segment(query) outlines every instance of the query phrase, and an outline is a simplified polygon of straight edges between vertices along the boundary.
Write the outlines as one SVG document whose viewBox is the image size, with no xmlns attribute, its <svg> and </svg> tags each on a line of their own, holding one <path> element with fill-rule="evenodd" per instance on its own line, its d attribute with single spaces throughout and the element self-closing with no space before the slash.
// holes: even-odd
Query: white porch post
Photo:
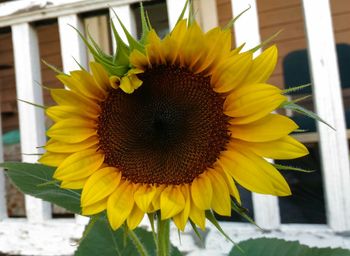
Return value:
<svg viewBox="0 0 350 256">
<path fill-rule="evenodd" d="M 0 221 L 8 217 L 7 215 L 6 196 L 5 179 L 3 171 L 3 168 L 0 168 Z M 0 106 L 0 163 L 4 162 L 4 155 L 3 146 L 2 131 L 1 112 L 1 105 Z"/>
<path fill-rule="evenodd" d="M 28 23 L 24 23 L 12 26 L 12 35 L 16 76 L 16 82 L 17 98 L 41 105 L 43 104 L 42 89 L 35 82 L 41 83 L 40 58 L 36 30 Z M 45 122 L 43 110 L 22 102 L 18 102 L 21 145 L 21 150 L 22 154 L 33 154 L 42 153 L 42 149 L 36 148 L 44 145 L 46 140 L 45 133 Z M 42 221 L 51 217 L 51 205 L 31 196 L 25 196 L 26 210 L 28 221 Z M 37 162 L 38 156 L 34 155 L 22 155 L 22 161 L 34 163 Z"/>
<path fill-rule="evenodd" d="M 234 17 L 238 16 L 241 12 L 251 6 L 251 8 L 235 22 L 234 26 L 235 38 L 237 47 L 243 43 L 246 43 L 244 50 L 248 50 L 260 44 L 261 43 L 257 8 L 255 0 L 231 0 L 232 12 Z M 268 195 L 264 195 L 253 193 L 252 195 L 254 211 L 254 220 L 261 228 L 266 229 L 274 229 L 279 228 L 280 224 L 280 219 L 279 206 L 277 197 Z M 257 51 L 256 54 L 258 54 L 262 51 Z"/>
<path fill-rule="evenodd" d="M 315 103 L 318 114 L 336 129 L 336 132 L 323 124 L 318 123 L 318 130 L 320 135 L 321 155 L 323 170 L 323 176 L 325 189 L 326 207 L 329 226 L 335 231 L 350 231 L 350 189 L 349 156 L 341 90 L 337 62 L 331 12 L 328 0 L 303 0 L 303 5 L 308 45 L 309 60 L 310 62 Z"/>
<path fill-rule="evenodd" d="M 87 51 L 86 47 L 84 43 L 81 39 L 79 35 L 71 26 L 72 26 L 82 33 L 84 35 L 85 33 L 83 23 L 77 14 L 70 15 L 58 17 L 59 31 L 60 37 L 61 51 L 61 55 L 63 66 L 63 70 L 66 74 L 74 70 L 81 69 L 77 63 L 77 62 L 83 67 L 87 69 L 88 68 L 87 57 Z M 81 224 L 85 224 L 88 222 L 88 218 L 76 214 L 76 219 L 77 223 Z"/>
<path fill-rule="evenodd" d="M 134 14 L 132 10 L 130 5 L 113 5 L 115 6 L 111 6 L 109 11 L 111 19 L 115 26 L 118 33 L 124 42 L 128 44 L 128 42 L 123 30 L 119 23 L 118 18 L 114 15 L 116 14 L 122 22 L 125 27 L 130 33 L 132 36 L 136 37 L 137 32 L 136 29 L 136 24 Z M 115 51 L 117 46 L 115 45 L 116 43 L 114 39 L 112 40 L 113 46 L 113 51 Z"/>
<path fill-rule="evenodd" d="M 58 17 L 59 33 L 60 37 L 61 53 L 62 58 L 63 70 L 65 72 L 74 71 L 72 70 L 80 69 L 76 61 L 85 68 L 87 68 L 87 55 L 86 48 L 83 42 L 80 38 L 77 32 L 70 26 L 72 26 L 82 33 L 84 36 L 84 27 L 82 22 L 78 15 L 75 14 L 71 15 L 62 16 Z"/>
</svg>

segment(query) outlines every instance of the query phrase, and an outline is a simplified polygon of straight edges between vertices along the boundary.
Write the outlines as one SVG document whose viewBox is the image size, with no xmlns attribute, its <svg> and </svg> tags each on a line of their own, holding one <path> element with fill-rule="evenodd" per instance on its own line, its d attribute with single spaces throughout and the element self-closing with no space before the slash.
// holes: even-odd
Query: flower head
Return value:
<svg viewBox="0 0 350 256">
<path fill-rule="evenodd" d="M 183 230 L 189 220 L 204 230 L 206 221 L 205 212 L 212 211 L 225 216 L 231 216 L 231 196 L 239 203 L 240 198 L 236 183 L 254 192 L 282 196 L 290 195 L 290 189 L 284 178 L 265 158 L 278 159 L 287 159 L 299 157 L 308 153 L 304 146 L 288 135 L 299 127 L 290 119 L 282 115 L 273 113 L 286 99 L 278 88 L 266 83 L 274 69 L 277 59 L 277 48 L 273 45 L 253 60 L 252 52 L 241 52 L 241 48 L 231 50 L 231 31 L 216 27 L 205 34 L 196 23 L 182 19 L 166 37 L 161 39 L 154 30 L 146 26 L 146 32 L 141 41 L 131 40 L 128 47 L 116 37 L 124 52 L 116 56 L 129 56 L 111 64 L 109 59 L 96 56 L 96 62 L 90 63 L 92 75 L 86 71 L 74 71 L 67 75 L 57 76 L 69 89 L 52 89 L 51 94 L 57 105 L 47 109 L 47 114 L 56 123 L 46 132 L 50 139 L 45 147 L 47 151 L 40 161 L 57 167 L 54 177 L 61 182 L 62 188 L 82 189 L 81 203 L 83 215 L 92 215 L 106 210 L 110 225 L 117 230 L 125 221 L 131 230 L 139 224 L 145 213 L 160 212 L 162 219 L 172 219 L 179 229 Z"/>
</svg>

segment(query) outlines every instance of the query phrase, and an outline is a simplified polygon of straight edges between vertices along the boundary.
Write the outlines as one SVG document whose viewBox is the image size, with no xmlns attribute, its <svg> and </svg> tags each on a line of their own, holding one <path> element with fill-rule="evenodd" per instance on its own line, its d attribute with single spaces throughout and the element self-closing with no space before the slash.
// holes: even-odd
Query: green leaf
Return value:
<svg viewBox="0 0 350 256">
<path fill-rule="evenodd" d="M 350 251 L 345 249 L 335 248 L 336 249 L 328 248 L 320 248 L 310 247 L 303 245 L 296 241 L 287 241 L 279 239 L 273 238 L 260 238 L 256 239 L 250 239 L 239 243 L 238 245 L 243 251 L 243 252 L 236 246 L 230 251 L 229 256 L 350 256 Z"/>
<path fill-rule="evenodd" d="M 45 109 L 48 107 L 41 105 L 24 100 L 18 99 L 17 100 L 19 101 L 33 106 L 38 108 Z"/>
<path fill-rule="evenodd" d="M 332 126 L 322 119 L 316 114 L 313 112 L 308 110 L 293 102 L 288 101 L 282 104 L 282 106 L 283 108 L 288 109 L 303 115 L 307 116 L 323 123 L 330 127 L 331 129 L 335 130 Z"/>
<path fill-rule="evenodd" d="M 125 242 L 124 239 L 125 230 L 121 228 L 115 231 L 111 229 L 105 214 L 101 214 L 101 215 L 95 222 L 92 226 L 88 225 L 90 229 L 84 240 L 82 240 L 79 246 L 74 255 L 77 256 L 94 256 L 98 255 L 109 256 L 113 256 L 118 255 L 122 256 L 127 255 L 140 255 L 132 239 L 128 233 Z M 146 250 L 149 255 L 156 255 L 156 246 L 153 237 L 152 233 L 141 228 L 136 228 L 133 235 L 137 236 L 137 238 L 142 244 Z M 181 255 L 176 247 L 172 247 L 170 256 L 176 256 Z"/>
<path fill-rule="evenodd" d="M 5 163 L 1 163 L 0 166 L 6 169 L 6 173 L 11 180 L 18 189 L 24 193 L 48 201 L 64 208 L 74 213 L 81 213 L 80 202 L 80 191 L 60 188 L 58 183 L 52 178 L 56 168 L 38 164 L 23 163 L 17 162 L 7 162 Z M 42 184 L 47 183 L 44 185 Z"/>
<path fill-rule="evenodd" d="M 58 74 L 66 74 L 58 68 L 50 64 L 44 60 L 41 60 L 47 67 L 53 71 Z"/>
<path fill-rule="evenodd" d="M 306 170 L 301 168 L 290 166 L 283 165 L 279 164 L 273 163 L 273 166 L 279 170 L 295 171 L 309 173 L 315 172 L 315 170 Z"/>
</svg>

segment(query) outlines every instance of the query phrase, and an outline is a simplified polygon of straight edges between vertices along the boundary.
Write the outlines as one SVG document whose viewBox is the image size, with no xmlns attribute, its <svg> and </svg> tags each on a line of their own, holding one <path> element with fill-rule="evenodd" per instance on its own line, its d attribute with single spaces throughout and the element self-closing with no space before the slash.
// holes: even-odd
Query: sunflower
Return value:
<svg viewBox="0 0 350 256">
<path fill-rule="evenodd" d="M 162 220 L 172 219 L 177 227 L 182 231 L 188 221 L 204 229 L 208 210 L 224 216 L 231 216 L 231 199 L 241 202 L 236 183 L 253 192 L 282 196 L 290 195 L 291 191 L 284 178 L 267 159 L 289 159 L 303 156 L 308 153 L 307 148 L 288 135 L 299 127 L 290 119 L 273 112 L 287 100 L 279 88 L 266 83 L 275 67 L 277 59 L 277 46 L 271 46 L 254 59 L 251 51 L 242 52 L 241 48 L 231 49 L 231 30 L 216 28 L 204 33 L 197 23 L 181 19 L 170 33 L 163 40 L 148 26 L 142 40 L 138 41 L 129 38 L 129 47 L 117 38 L 121 46 L 116 54 L 122 63 L 110 63 L 116 59 L 104 57 L 95 51 L 95 62 L 90 63 L 91 74 L 83 70 L 74 71 L 69 74 L 60 74 L 56 77 L 69 89 L 52 89 L 51 94 L 57 105 L 48 108 L 45 113 L 55 122 L 47 132 L 49 139 L 45 148 L 46 152 L 40 159 L 41 163 L 57 167 L 53 177 L 61 182 L 61 188 L 82 189 L 81 204 L 83 215 L 93 215 L 106 210 L 111 227 L 116 230 L 125 222 L 130 229 L 137 227 L 145 214 L 159 213 Z"/>
</svg>

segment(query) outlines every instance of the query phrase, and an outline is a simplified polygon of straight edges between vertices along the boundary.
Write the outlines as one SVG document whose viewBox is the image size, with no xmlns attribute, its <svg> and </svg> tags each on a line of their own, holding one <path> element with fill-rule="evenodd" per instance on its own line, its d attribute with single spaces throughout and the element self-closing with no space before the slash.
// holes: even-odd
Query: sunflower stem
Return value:
<svg viewBox="0 0 350 256">
<path fill-rule="evenodd" d="M 170 224 L 169 220 L 161 220 L 161 217 L 159 211 L 157 217 L 158 217 L 157 222 L 157 242 L 156 240 L 157 246 L 157 256 L 169 256 L 170 254 Z"/>
<path fill-rule="evenodd" d="M 149 256 L 149 255 L 146 249 L 142 243 L 137 235 L 131 230 L 128 231 L 130 237 L 134 244 L 136 248 L 139 253 L 140 256 Z"/>
</svg>

